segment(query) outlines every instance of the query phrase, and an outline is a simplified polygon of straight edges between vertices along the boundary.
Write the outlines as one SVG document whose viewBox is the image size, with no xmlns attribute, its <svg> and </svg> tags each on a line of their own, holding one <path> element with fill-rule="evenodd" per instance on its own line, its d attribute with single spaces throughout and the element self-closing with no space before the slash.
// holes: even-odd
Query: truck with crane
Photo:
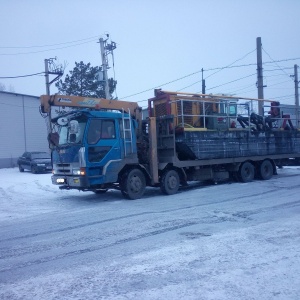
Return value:
<svg viewBox="0 0 300 300">
<path fill-rule="evenodd" d="M 136 102 L 61 95 L 41 95 L 41 112 L 47 121 L 49 146 L 51 150 L 53 173 L 51 182 L 61 189 L 76 189 L 82 191 L 92 191 L 98 194 L 104 193 L 109 189 L 119 189 L 126 199 L 137 199 L 143 196 L 146 186 L 159 187 L 164 194 L 171 195 L 176 193 L 181 185 L 185 186 L 190 181 L 218 181 L 232 178 L 241 182 L 249 182 L 255 179 L 268 180 L 276 173 L 276 168 L 287 164 L 290 159 L 300 159 L 299 108 L 290 105 L 286 106 L 276 101 L 218 95 L 183 93 L 155 90 L 155 96 L 148 100 L 148 118 L 142 121 L 142 110 Z M 266 113 L 260 116 L 253 111 L 259 101 L 264 101 Z"/>
</svg>

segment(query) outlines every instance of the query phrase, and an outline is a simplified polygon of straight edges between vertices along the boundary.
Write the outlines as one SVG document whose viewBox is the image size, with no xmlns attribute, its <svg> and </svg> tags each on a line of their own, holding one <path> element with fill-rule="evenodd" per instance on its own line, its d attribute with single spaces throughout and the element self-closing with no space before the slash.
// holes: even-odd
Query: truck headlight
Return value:
<svg viewBox="0 0 300 300">
<path fill-rule="evenodd" d="M 73 169 L 72 172 L 73 175 L 80 175 L 80 169 Z"/>
<path fill-rule="evenodd" d="M 78 169 L 73 169 L 72 172 L 73 175 L 80 175 L 84 176 L 86 173 L 85 168 L 82 168 Z"/>
</svg>

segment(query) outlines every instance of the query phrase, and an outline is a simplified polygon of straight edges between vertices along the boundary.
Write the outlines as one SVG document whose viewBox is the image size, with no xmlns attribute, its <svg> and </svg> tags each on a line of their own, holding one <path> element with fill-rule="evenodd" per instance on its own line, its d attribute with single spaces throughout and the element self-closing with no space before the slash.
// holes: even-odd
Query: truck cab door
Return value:
<svg viewBox="0 0 300 300">
<path fill-rule="evenodd" d="M 121 154 L 119 134 L 117 134 L 117 129 L 116 123 L 114 119 L 91 119 L 89 124 L 87 136 L 87 167 L 89 167 L 92 174 L 95 169 L 94 175 L 100 175 L 99 173 L 108 162 L 121 159 Z"/>
</svg>

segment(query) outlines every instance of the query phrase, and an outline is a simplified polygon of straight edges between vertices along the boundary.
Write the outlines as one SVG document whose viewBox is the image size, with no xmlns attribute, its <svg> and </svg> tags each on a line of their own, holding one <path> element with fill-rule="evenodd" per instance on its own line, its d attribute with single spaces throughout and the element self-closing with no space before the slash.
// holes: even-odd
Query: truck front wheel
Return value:
<svg viewBox="0 0 300 300">
<path fill-rule="evenodd" d="M 167 195 L 172 195 L 178 192 L 180 181 L 178 173 L 176 170 L 166 170 L 168 171 L 164 172 L 161 178 L 161 182 L 160 187 L 162 192 Z"/>
<path fill-rule="evenodd" d="M 144 193 L 146 185 L 146 182 L 145 177 L 142 171 L 138 169 L 132 169 L 122 175 L 121 184 L 121 191 L 123 195 L 124 196 L 129 199 L 132 200 L 138 199 L 142 197 Z"/>
</svg>

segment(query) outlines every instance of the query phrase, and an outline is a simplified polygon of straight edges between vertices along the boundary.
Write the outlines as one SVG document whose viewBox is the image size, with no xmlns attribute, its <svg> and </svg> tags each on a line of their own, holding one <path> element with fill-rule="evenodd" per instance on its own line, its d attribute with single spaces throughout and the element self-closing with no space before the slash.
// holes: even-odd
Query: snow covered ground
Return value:
<svg viewBox="0 0 300 300">
<path fill-rule="evenodd" d="M 90 192 L 62 191 L 51 184 L 50 174 L 19 173 L 17 169 L 0 169 L 0 299 L 263 299 L 300 299 L 300 167 L 287 167 L 277 171 L 278 175 L 267 181 L 256 181 L 249 183 L 227 183 L 212 185 L 197 184 L 183 190 L 173 196 L 163 196 L 158 189 L 148 188 L 143 199 L 132 201 L 124 200 L 120 192 L 111 190 L 103 195 L 96 195 Z"/>
</svg>

